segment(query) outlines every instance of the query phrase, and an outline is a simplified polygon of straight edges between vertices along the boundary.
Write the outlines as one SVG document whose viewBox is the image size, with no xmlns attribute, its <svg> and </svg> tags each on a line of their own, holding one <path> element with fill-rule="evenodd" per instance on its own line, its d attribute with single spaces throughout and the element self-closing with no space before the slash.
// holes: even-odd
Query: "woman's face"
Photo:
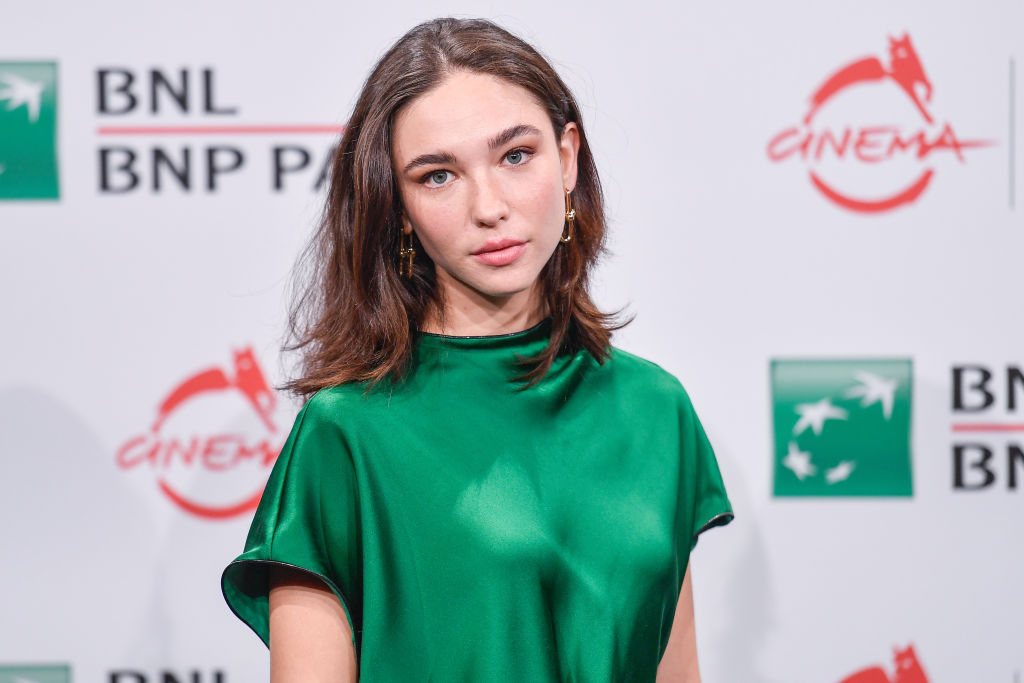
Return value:
<svg viewBox="0 0 1024 683">
<path fill-rule="evenodd" d="M 393 130 L 392 160 L 404 208 L 403 231 L 413 231 L 436 267 L 438 285 L 443 288 L 449 305 L 468 313 L 496 310 L 524 311 L 540 303 L 539 274 L 556 248 L 572 248 L 573 243 L 559 244 L 565 222 L 564 189 L 574 189 L 579 141 L 576 123 L 568 122 L 558 143 L 548 114 L 524 88 L 490 75 L 461 71 L 447 76 L 439 85 L 406 104 L 397 114 Z"/>
</svg>

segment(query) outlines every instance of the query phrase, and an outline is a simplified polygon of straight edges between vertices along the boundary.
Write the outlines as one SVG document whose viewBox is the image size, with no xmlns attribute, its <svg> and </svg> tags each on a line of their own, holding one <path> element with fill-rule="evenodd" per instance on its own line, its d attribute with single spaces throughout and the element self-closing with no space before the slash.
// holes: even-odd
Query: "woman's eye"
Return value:
<svg viewBox="0 0 1024 683">
<path fill-rule="evenodd" d="M 436 185 L 442 185 L 446 182 L 449 172 L 444 170 L 439 170 L 428 173 L 424 180 L 429 181 Z"/>
<path fill-rule="evenodd" d="M 522 149 L 518 149 L 510 151 L 506 155 L 506 159 L 514 165 L 520 165 L 525 161 L 527 152 Z"/>
</svg>

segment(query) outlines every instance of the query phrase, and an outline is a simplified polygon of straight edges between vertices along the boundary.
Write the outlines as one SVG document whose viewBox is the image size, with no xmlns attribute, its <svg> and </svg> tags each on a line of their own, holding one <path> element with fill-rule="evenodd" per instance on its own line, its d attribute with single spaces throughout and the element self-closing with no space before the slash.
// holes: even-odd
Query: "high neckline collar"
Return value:
<svg viewBox="0 0 1024 683">
<path fill-rule="evenodd" d="M 530 328 L 516 332 L 492 335 L 457 336 L 426 332 L 418 332 L 420 345 L 435 348 L 479 349 L 513 349 L 530 346 L 540 341 L 546 342 L 550 338 L 552 319 L 549 315 Z"/>
</svg>

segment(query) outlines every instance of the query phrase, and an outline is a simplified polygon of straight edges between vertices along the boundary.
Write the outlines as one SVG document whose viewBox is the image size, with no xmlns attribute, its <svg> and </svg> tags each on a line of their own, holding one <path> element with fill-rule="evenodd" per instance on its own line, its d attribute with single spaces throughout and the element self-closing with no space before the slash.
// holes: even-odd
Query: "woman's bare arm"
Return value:
<svg viewBox="0 0 1024 683">
<path fill-rule="evenodd" d="M 689 565 L 687 566 L 678 601 L 668 642 L 657 671 L 656 679 L 657 683 L 700 683 L 700 677 L 697 656 L 691 573 Z"/>
<path fill-rule="evenodd" d="M 309 574 L 281 567 L 272 567 L 270 577 L 269 611 L 270 683 L 355 683 L 358 678 L 356 657 L 352 643 L 351 630 L 342 605 L 337 596 L 319 580 Z"/>
</svg>

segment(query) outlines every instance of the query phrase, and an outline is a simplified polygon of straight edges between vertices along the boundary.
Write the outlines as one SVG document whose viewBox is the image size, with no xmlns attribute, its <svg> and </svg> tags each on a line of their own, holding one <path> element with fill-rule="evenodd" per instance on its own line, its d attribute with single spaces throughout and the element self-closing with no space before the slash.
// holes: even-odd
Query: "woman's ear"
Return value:
<svg viewBox="0 0 1024 683">
<path fill-rule="evenodd" d="M 402 228 L 403 233 L 407 235 L 412 233 L 412 224 L 404 210 L 401 214 Z"/>
<path fill-rule="evenodd" d="M 571 192 L 575 187 L 577 175 L 577 160 L 580 142 L 578 128 L 575 122 L 569 121 L 564 126 L 559 144 L 559 151 L 564 187 Z"/>
</svg>

